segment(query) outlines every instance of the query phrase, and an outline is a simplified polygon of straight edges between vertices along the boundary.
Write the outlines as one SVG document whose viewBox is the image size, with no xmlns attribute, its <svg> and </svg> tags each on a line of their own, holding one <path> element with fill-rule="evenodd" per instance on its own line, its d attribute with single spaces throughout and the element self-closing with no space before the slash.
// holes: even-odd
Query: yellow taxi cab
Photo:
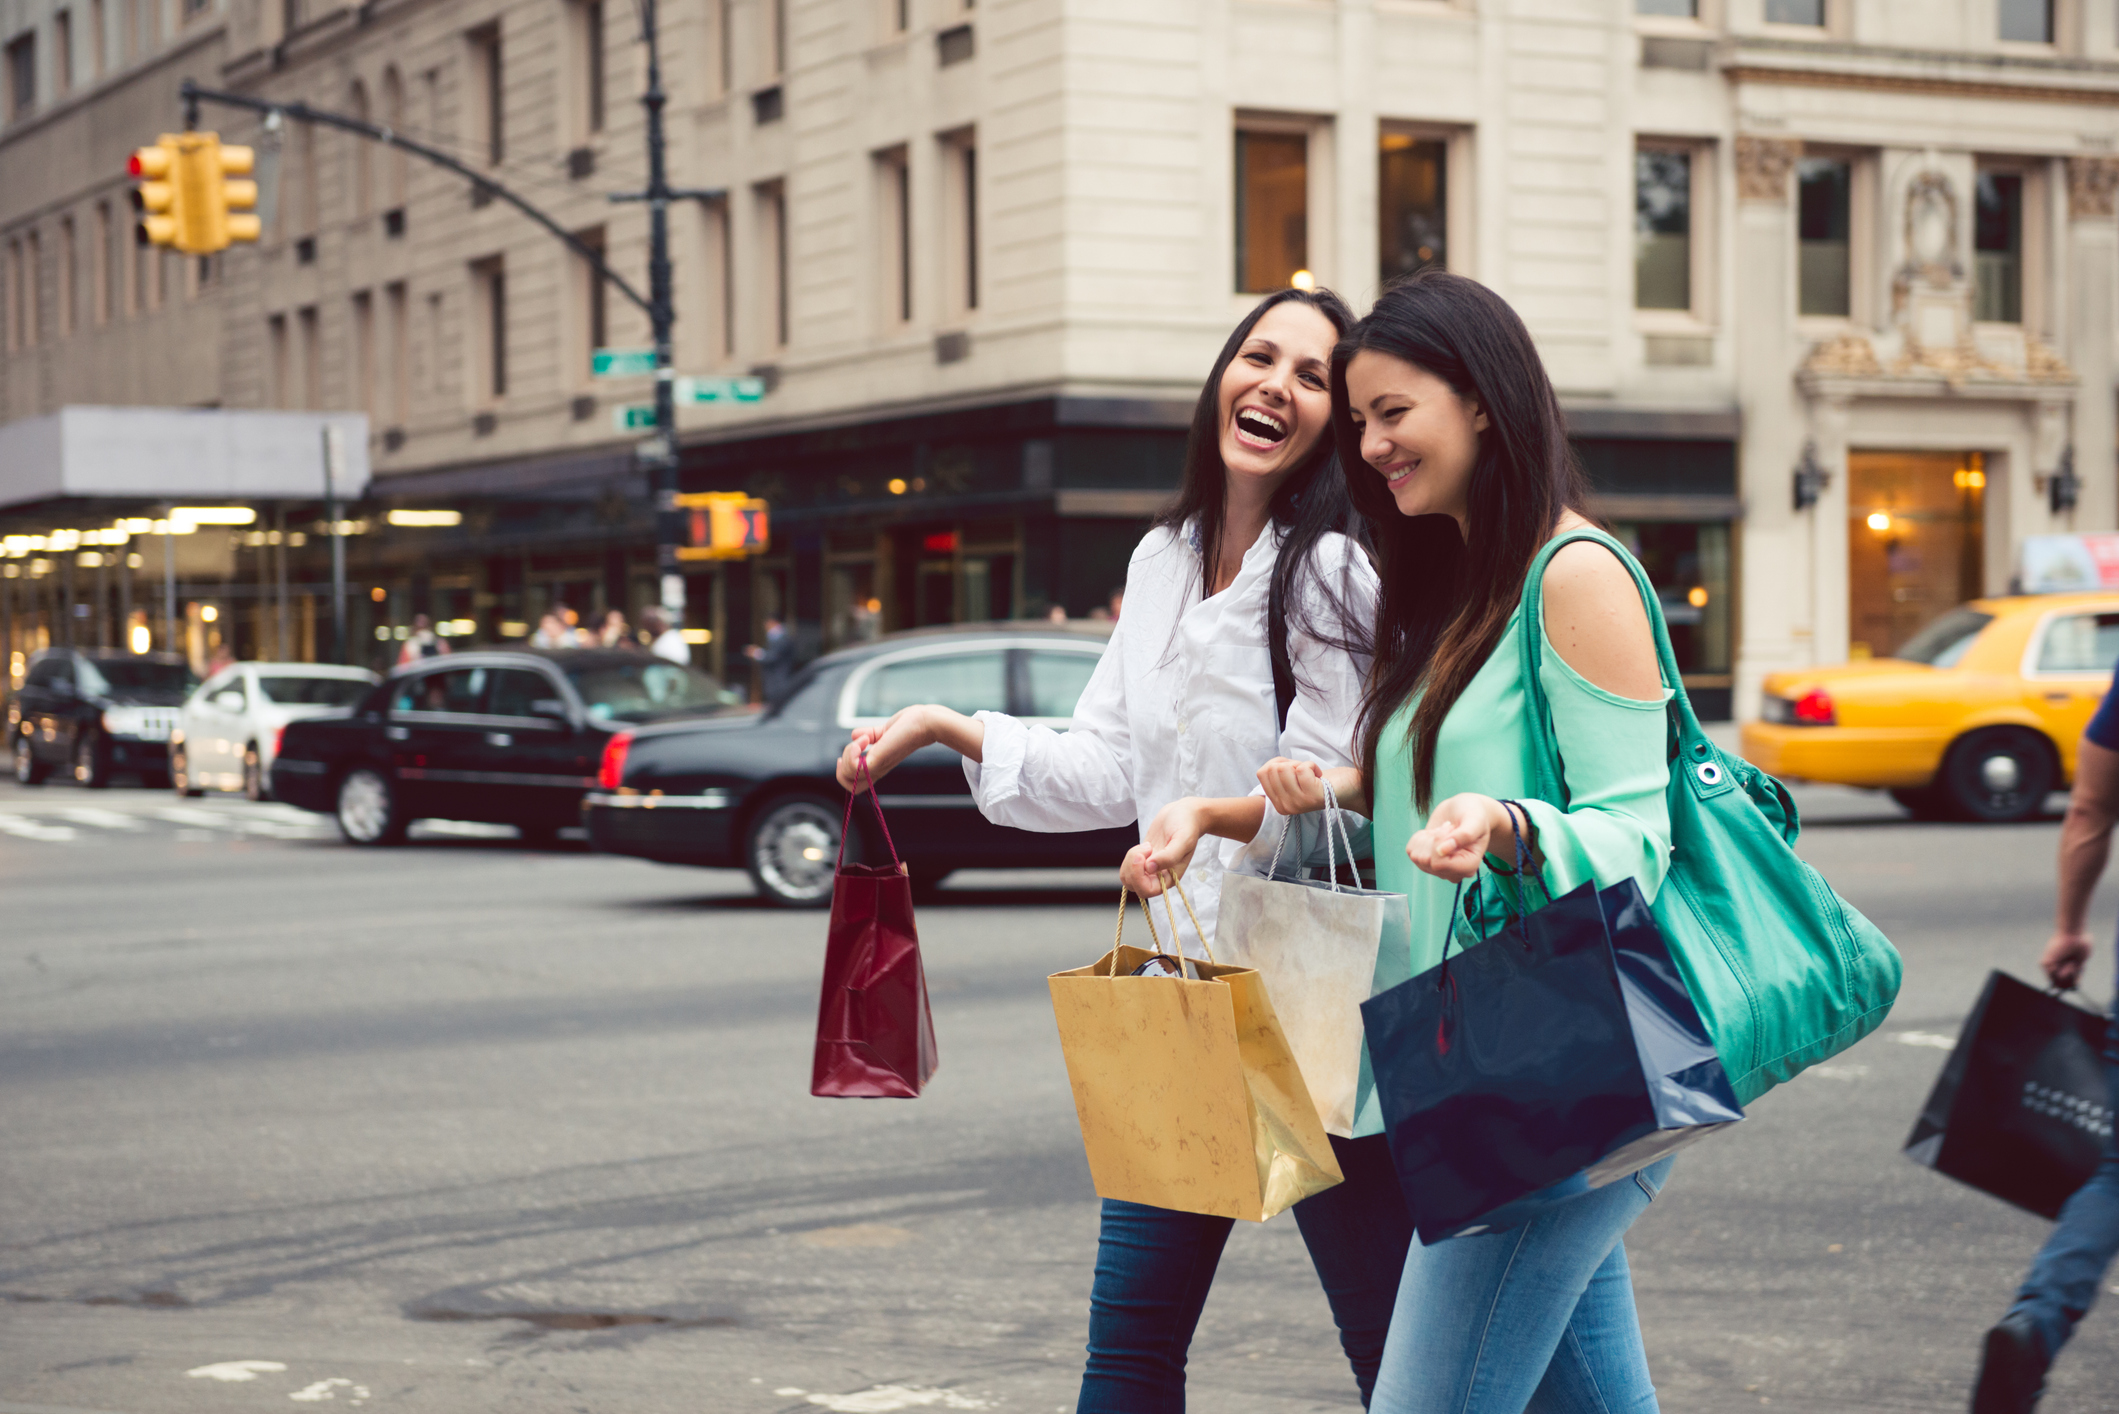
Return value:
<svg viewBox="0 0 2119 1414">
<path fill-rule="evenodd" d="M 1883 788 L 1915 816 L 2002 821 L 2025 819 L 2039 813 L 2049 792 L 2071 784 L 2080 736 L 2108 688 L 2119 656 L 2119 592 L 1993 598 L 1970 601 L 1932 621 L 1898 649 L 1894 656 L 1771 675 L 1764 682 L 1760 718 L 1742 727 L 1741 752 L 1750 762 L 1783 779 Z"/>
</svg>

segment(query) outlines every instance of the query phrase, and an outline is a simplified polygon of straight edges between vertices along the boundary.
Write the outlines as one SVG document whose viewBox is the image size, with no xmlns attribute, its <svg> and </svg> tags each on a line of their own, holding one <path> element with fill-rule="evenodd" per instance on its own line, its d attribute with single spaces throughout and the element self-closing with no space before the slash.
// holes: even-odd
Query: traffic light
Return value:
<svg viewBox="0 0 2119 1414">
<path fill-rule="evenodd" d="M 137 243 L 144 245 L 175 246 L 179 232 L 181 217 L 179 187 L 170 179 L 176 169 L 177 138 L 164 134 L 156 145 L 135 150 L 129 162 L 128 173 L 138 181 L 132 192 L 134 209 L 141 213 L 136 228 Z"/>
<path fill-rule="evenodd" d="M 170 246 L 187 254 L 206 255 L 224 250 L 234 241 L 256 241 L 262 232 L 257 215 L 230 209 L 255 206 L 258 191 L 254 181 L 239 179 L 252 170 L 255 156 L 251 147 L 222 145 L 216 133 L 162 134 L 156 145 L 136 150 L 128 167 L 132 176 L 142 179 L 133 191 L 136 208 L 143 212 L 137 233 L 140 243 Z"/>
<path fill-rule="evenodd" d="M 677 547 L 679 560 L 737 560 L 767 552 L 770 546 L 768 502 L 739 493 L 698 493 L 677 495 L 676 502 L 688 521 L 688 544 Z"/>
</svg>

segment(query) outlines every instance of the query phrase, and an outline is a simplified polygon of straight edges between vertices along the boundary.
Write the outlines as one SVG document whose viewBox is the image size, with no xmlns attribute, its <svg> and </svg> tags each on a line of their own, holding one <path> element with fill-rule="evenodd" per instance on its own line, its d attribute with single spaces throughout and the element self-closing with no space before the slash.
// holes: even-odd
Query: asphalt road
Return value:
<svg viewBox="0 0 2119 1414">
<path fill-rule="evenodd" d="M 351 850 L 289 811 L 137 791 L 2 787 L 0 807 L 0 1413 L 179 1414 L 320 1406 L 412 1411 L 1071 1410 L 1081 1359 L 1096 1216 L 1042 978 L 1106 948 L 1113 882 L 1097 874 L 965 877 L 919 917 L 941 1040 L 942 1072 L 918 1102 L 824 1102 L 806 1094 L 823 917 L 759 908 L 741 879 L 443 832 L 387 853 Z M 2048 1225 L 1906 1162 L 1897 1150 L 1988 967 L 2029 974 L 2048 922 L 2054 822 L 2012 828 L 1910 825 L 1879 797 L 1813 790 L 1804 851 L 1901 945 L 1908 964 L 1903 1000 L 1881 1034 L 1762 1101 L 1742 1128 L 1690 1151 L 1629 1241 L 1650 1354 L 1667 1411 L 1962 1409 L 1981 1330 L 1998 1315 Z M 1267 1414 L 1359 1407 L 1291 1218 L 1237 1229 L 1193 1351 L 1192 1409 Z M 2063 1356 L 2045 1410 L 2065 1414 L 2119 1407 L 2119 1327 L 2103 1308 Z"/>
</svg>

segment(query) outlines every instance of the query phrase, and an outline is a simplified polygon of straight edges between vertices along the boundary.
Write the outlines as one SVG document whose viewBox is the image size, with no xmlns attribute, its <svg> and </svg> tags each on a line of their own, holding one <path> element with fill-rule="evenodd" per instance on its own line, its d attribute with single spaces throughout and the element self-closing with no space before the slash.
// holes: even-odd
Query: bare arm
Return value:
<svg viewBox="0 0 2119 1414">
<path fill-rule="evenodd" d="M 2058 894 L 2055 929 L 2041 962 L 2051 981 L 2059 987 L 2076 986 L 2094 945 L 2085 931 L 2088 904 L 2106 866 L 2114 823 L 2119 820 L 2119 753 L 2086 740 L 2080 742 L 2075 781 L 2058 851 Z"/>
<path fill-rule="evenodd" d="M 850 793 L 866 787 L 861 778 L 860 759 L 865 752 L 869 777 L 877 781 L 913 752 L 937 742 L 974 761 L 982 761 L 985 727 L 976 719 L 938 705 L 927 704 L 903 708 L 880 727 L 858 728 L 840 758 L 836 772 L 840 785 Z"/>
</svg>

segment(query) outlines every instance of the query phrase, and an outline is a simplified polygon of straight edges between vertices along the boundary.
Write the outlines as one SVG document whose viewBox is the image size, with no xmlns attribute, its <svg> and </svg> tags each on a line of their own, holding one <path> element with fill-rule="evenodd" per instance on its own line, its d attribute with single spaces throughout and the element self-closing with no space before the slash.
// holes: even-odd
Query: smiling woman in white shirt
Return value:
<svg viewBox="0 0 2119 1414">
<path fill-rule="evenodd" d="M 1000 824 L 1051 833 L 1153 823 L 1156 854 L 1137 845 L 1121 870 L 1130 887 L 1154 894 L 1159 870 L 1180 871 L 1202 927 L 1213 934 L 1223 867 L 1215 850 L 1193 853 L 1197 828 L 1184 803 L 1229 796 L 1255 832 L 1268 807 L 1252 790 L 1259 766 L 1281 754 L 1330 766 L 1352 763 L 1378 582 L 1365 551 L 1344 532 L 1354 521 L 1329 437 L 1331 349 L 1353 321 L 1344 303 L 1326 290 L 1285 290 L 1265 299 L 1233 330 L 1203 388 L 1193 418 L 1179 494 L 1132 553 L 1121 619 L 1063 734 L 990 711 L 968 717 L 933 704 L 905 708 L 881 727 L 858 730 L 838 765 L 841 785 L 858 790 L 861 754 L 877 780 L 914 751 L 938 742 L 960 753 L 981 813 Z M 1183 1409 L 1186 1354 L 1232 1221 L 1105 1199 L 1079 1414 L 1153 1414 Z M 1382 1143 L 1332 1139 L 1347 1180 L 1294 1208 L 1367 1406 L 1412 1225 Z"/>
</svg>

